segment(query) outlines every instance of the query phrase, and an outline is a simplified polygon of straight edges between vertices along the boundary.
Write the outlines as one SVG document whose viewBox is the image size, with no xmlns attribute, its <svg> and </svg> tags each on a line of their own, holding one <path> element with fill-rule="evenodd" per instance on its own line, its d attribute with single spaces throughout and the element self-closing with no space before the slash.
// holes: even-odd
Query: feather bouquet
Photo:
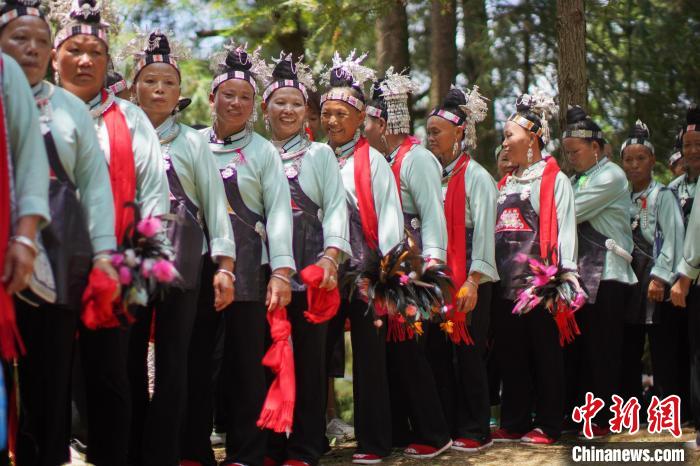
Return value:
<svg viewBox="0 0 700 466">
<path fill-rule="evenodd" d="M 527 262 L 531 273 L 527 276 L 527 284 L 518 292 L 516 302 L 512 312 L 516 315 L 525 315 L 540 304 L 551 313 L 558 327 L 560 344 L 571 343 L 580 332 L 573 314 L 585 304 L 587 297 L 578 280 L 578 276 L 575 272 L 563 270 L 556 265 L 552 265 L 527 256 L 521 253 L 516 260 L 522 263 Z"/>
<path fill-rule="evenodd" d="M 383 322 L 382 318 L 386 316 L 388 320 L 387 341 L 403 341 L 423 333 L 422 322 L 435 318 L 445 312 L 446 306 L 453 284 L 447 273 L 447 266 L 442 264 L 430 266 L 424 269 L 424 260 L 411 234 L 407 231 L 407 240 L 399 243 L 381 258 L 376 252 L 365 265 L 364 269 L 346 273 L 342 285 L 348 287 L 351 298 L 357 290 L 360 297 L 368 303 L 367 312 L 371 313 L 377 327 L 381 327 Z"/>
</svg>

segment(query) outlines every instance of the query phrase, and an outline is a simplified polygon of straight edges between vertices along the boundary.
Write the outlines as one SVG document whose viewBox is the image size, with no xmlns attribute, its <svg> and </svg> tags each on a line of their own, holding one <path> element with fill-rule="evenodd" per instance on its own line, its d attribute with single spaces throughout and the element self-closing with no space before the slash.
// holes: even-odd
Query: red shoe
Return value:
<svg viewBox="0 0 700 466">
<path fill-rule="evenodd" d="M 311 466 L 307 462 L 299 460 L 293 459 L 288 459 L 282 463 L 282 466 Z"/>
<path fill-rule="evenodd" d="M 488 448 L 492 446 L 494 441 L 490 439 L 483 441 L 473 439 L 465 438 L 459 438 L 454 441 L 451 448 L 454 450 L 464 452 L 477 452 L 484 449 Z"/>
<path fill-rule="evenodd" d="M 531 431 L 523 436 L 520 440 L 524 443 L 535 445 L 550 445 L 556 442 L 556 440 L 546 434 L 540 428 L 536 428 Z"/>
<path fill-rule="evenodd" d="M 382 462 L 382 457 L 374 454 L 354 453 L 351 461 L 355 464 L 377 464 Z"/>
<path fill-rule="evenodd" d="M 453 444 L 450 439 L 445 445 L 440 448 L 437 448 L 430 445 L 418 444 L 413 443 L 408 446 L 403 452 L 405 456 L 412 458 L 419 459 L 428 459 L 433 458 L 439 455 L 450 448 Z"/>
<path fill-rule="evenodd" d="M 593 437 L 590 439 L 595 439 L 603 437 L 610 435 L 610 429 L 607 427 L 599 427 L 597 424 L 593 423 L 591 427 L 592 427 L 592 431 Z M 584 434 L 582 430 L 579 434 L 579 438 L 584 439 L 588 439 Z"/>
<path fill-rule="evenodd" d="M 522 434 L 514 433 L 510 432 L 503 428 L 499 428 L 491 434 L 493 442 L 501 443 L 502 442 L 520 442 L 523 435 Z"/>
<path fill-rule="evenodd" d="M 279 466 L 280 463 L 276 460 L 270 457 L 266 456 L 264 458 L 263 466 Z"/>
</svg>

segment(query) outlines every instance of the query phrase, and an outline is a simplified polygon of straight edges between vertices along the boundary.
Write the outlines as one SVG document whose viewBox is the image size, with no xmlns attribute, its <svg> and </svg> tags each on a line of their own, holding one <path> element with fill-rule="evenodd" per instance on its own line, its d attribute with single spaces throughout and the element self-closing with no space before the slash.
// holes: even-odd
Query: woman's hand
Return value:
<svg viewBox="0 0 700 466">
<path fill-rule="evenodd" d="M 674 305 L 678 307 L 686 307 L 686 297 L 689 292 L 691 281 L 691 279 L 681 274 L 676 282 L 671 289 L 671 300 Z"/>
<path fill-rule="evenodd" d="M 665 284 L 660 280 L 654 277 L 650 281 L 648 288 L 648 300 L 656 302 L 662 302 L 664 297 L 665 288 Z"/>
<path fill-rule="evenodd" d="M 10 241 L 6 253 L 3 270 L 2 281 L 5 285 L 7 293 L 11 295 L 25 289 L 29 284 L 33 270 L 36 253 L 28 246 L 14 241 Z"/>
<path fill-rule="evenodd" d="M 338 266 L 337 257 L 339 253 L 338 249 L 334 248 L 327 248 L 323 256 L 317 261 L 316 265 L 324 270 L 324 276 L 319 288 L 328 290 L 332 290 L 338 286 Z"/>
<path fill-rule="evenodd" d="M 456 309 L 460 312 L 471 312 L 475 308 L 478 298 L 478 286 L 469 278 L 462 286 L 457 294 Z"/>
<path fill-rule="evenodd" d="M 102 271 L 106 274 L 113 280 L 117 283 L 117 287 L 114 294 L 113 298 L 116 299 L 121 293 L 121 285 L 119 280 L 119 276 L 117 272 L 112 265 L 110 260 L 106 257 L 101 257 L 96 259 L 93 263 L 93 267 Z"/>
<path fill-rule="evenodd" d="M 220 257 L 218 263 L 219 267 L 213 278 L 213 286 L 215 294 L 215 299 L 214 306 L 216 311 L 221 311 L 233 302 L 235 295 L 235 279 L 233 275 L 234 265 L 233 259 L 228 257 Z"/>
<path fill-rule="evenodd" d="M 269 312 L 280 307 L 284 307 L 288 305 L 291 300 L 291 282 L 289 278 L 291 271 L 289 268 L 281 268 L 273 271 L 272 275 L 268 284 L 266 299 L 265 303 Z"/>
</svg>

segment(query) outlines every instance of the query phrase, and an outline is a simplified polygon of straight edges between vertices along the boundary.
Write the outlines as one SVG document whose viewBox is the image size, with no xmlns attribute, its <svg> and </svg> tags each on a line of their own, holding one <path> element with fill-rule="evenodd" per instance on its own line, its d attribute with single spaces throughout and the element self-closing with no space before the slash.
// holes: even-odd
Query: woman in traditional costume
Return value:
<svg viewBox="0 0 700 466">
<path fill-rule="evenodd" d="M 216 464 L 209 440 L 213 423 L 212 356 L 218 324 L 222 315 L 225 322 L 224 358 L 222 367 L 224 407 L 226 415 L 226 458 L 224 464 L 262 465 L 267 441 L 266 431 L 256 425 L 265 401 L 266 381 L 265 367 L 261 364 L 266 346 L 266 315 L 289 304 L 291 297 L 291 275 L 295 270 L 292 242 L 292 215 L 289 188 L 278 151 L 269 141 L 253 131 L 254 106 L 257 89 L 256 79 L 265 65 L 256 52 L 252 55 L 243 47 L 230 45 L 213 57 L 216 75 L 212 83 L 210 102 L 214 119 L 212 127 L 203 129 L 223 182 L 228 203 L 227 210 L 234 234 L 236 251 L 235 292 L 234 302 L 222 309 L 216 309 L 210 292 L 205 292 L 205 287 L 210 287 L 214 266 L 205 263 L 202 275 L 202 289 L 190 347 L 188 377 L 188 402 L 182 451 L 183 464 Z"/>
<path fill-rule="evenodd" d="M 52 224 L 41 233 L 49 252 L 55 283 L 55 299 L 50 303 L 35 295 L 16 300 L 17 320 L 27 353 L 19 360 L 18 373 L 20 380 L 20 425 L 15 449 L 16 461 L 22 464 L 60 464 L 69 461 L 70 383 L 73 352 L 83 293 L 91 265 L 105 272 L 116 282 L 118 278 L 107 254 L 116 247 L 114 231 L 114 208 L 107 167 L 90 116 L 83 102 L 68 92 L 44 80 L 52 52 L 51 31 L 40 1 L 6 2 L 0 13 L 0 47 L 20 63 L 34 94 L 49 162 L 54 176 L 51 183 Z"/>
<path fill-rule="evenodd" d="M 72 2 L 64 1 L 57 3 L 52 12 L 61 26 L 54 40 L 55 53 L 53 63 L 61 87 L 80 98 L 89 109 L 102 151 L 107 161 L 114 203 L 116 241 L 118 245 L 127 240 L 134 228 L 134 203 L 138 206 L 141 217 L 159 216 L 168 212 L 168 186 L 157 135 L 144 112 L 132 103 L 115 97 L 104 85 L 109 61 L 108 24 L 102 20 L 109 15 L 109 4 L 94 0 L 80 0 Z M 87 460 L 98 465 L 126 463 L 131 417 L 131 405 L 127 366 L 128 333 L 124 327 L 125 322 L 115 318 L 103 328 L 91 329 L 81 324 L 79 342 L 86 381 L 87 413 L 89 427 Z"/>
<path fill-rule="evenodd" d="M 622 366 L 622 389 L 620 394 L 626 400 L 633 396 L 640 399 L 642 395 L 641 374 L 645 339 L 648 334 L 655 389 L 662 398 L 674 394 L 679 396 L 683 394 L 683 382 L 688 366 L 682 363 L 687 353 L 687 314 L 674 308 L 667 298 L 677 275 L 677 265 L 682 256 L 684 230 L 682 214 L 673 192 L 653 178 L 653 169 L 657 159 L 647 126 L 638 120 L 621 147 L 622 165 L 631 187 L 631 197 L 633 204 L 630 216 L 634 245 L 632 265 L 639 282 L 635 288 L 635 298 L 629 306 L 625 324 Z"/>
<path fill-rule="evenodd" d="M 391 168 L 380 152 L 370 147 L 369 142 L 361 135 L 360 127 L 365 118 L 365 98 L 362 88 L 363 82 L 374 77 L 374 71 L 361 65 L 365 55 L 355 57 L 354 52 L 344 61 L 336 51 L 328 78 L 330 89 L 321 97 L 322 109 L 321 116 L 322 124 L 337 158 L 347 197 L 349 213 L 349 230 L 352 255 L 345 272 L 364 270 L 374 256 L 386 254 L 403 239 L 403 222 L 399 197 Z M 367 302 L 356 292 L 352 296 L 344 289 L 340 310 L 329 328 L 329 338 L 341 338 L 346 317 L 350 318 L 353 355 L 353 383 L 355 432 L 358 443 L 352 462 L 359 464 L 375 464 L 390 454 L 392 445 L 390 404 L 386 367 L 386 324 L 367 311 Z"/>
<path fill-rule="evenodd" d="M 587 304 L 576 314 L 582 336 L 566 351 L 568 408 L 583 404 L 585 392 L 589 392 L 608 402 L 613 394 L 619 393 L 623 334 L 626 304 L 637 278 L 631 268 L 633 244 L 629 213 L 632 208 L 626 176 L 622 169 L 602 154 L 605 142 L 601 129 L 580 107 L 576 106 L 567 111 L 567 125 L 563 135 L 563 151 L 576 174 L 571 179 L 575 195 L 578 230 L 578 259 L 579 273 L 588 296 Z M 604 408 L 593 419 L 593 438 L 609 433 L 608 421 L 613 413 Z"/>
<path fill-rule="evenodd" d="M 443 212 L 440 183 L 440 166 L 434 155 L 422 146 L 417 138 L 410 135 L 410 114 L 408 108 L 408 95 L 417 90 L 417 86 L 408 75 L 393 72 L 393 67 L 385 72 L 385 77 L 374 84 L 372 99 L 366 109 L 365 135 L 372 146 L 384 154 L 390 164 L 396 183 L 403 209 L 404 227 L 409 233 L 424 261 L 431 263 L 444 262 L 446 258 L 447 234 Z M 403 453 L 409 457 L 428 459 L 436 456 L 451 447 L 451 437 L 440 403 L 437 387 L 422 342 L 417 341 L 413 332 L 409 332 L 399 320 L 399 314 L 389 318 L 389 332 L 387 346 L 387 363 L 391 395 L 394 445 L 406 446 Z"/>
<path fill-rule="evenodd" d="M 491 435 L 495 442 L 523 442 L 546 445 L 554 443 L 560 436 L 564 417 L 564 370 L 562 344 L 573 336 L 567 321 L 573 317 L 569 313 L 559 312 L 559 307 L 535 301 L 528 312 L 518 312 L 517 306 L 527 289 L 532 270 L 528 264 L 540 261 L 553 266 L 575 283 L 576 259 L 576 227 L 573 192 L 569 181 L 553 157 L 543 159 L 541 151 L 549 140 L 548 120 L 555 109 L 552 99 L 540 93 L 532 95 L 524 94 L 517 99 L 515 112 L 508 119 L 504 128 L 503 152 L 518 168 L 499 182 L 500 194 L 497 203 L 495 255 L 500 282 L 500 298 L 496 303 L 496 348 L 502 379 L 501 427 Z"/>
<path fill-rule="evenodd" d="M 428 336 L 428 349 L 440 390 L 443 410 L 448 418 L 454 443 L 452 448 L 460 451 L 475 452 L 492 445 L 490 434 L 490 411 L 486 357 L 488 332 L 491 312 L 492 283 L 498 280 L 495 258 L 494 229 L 496 221 L 496 202 L 498 194 L 494 180 L 482 166 L 470 157 L 468 150 L 476 148 L 476 124 L 484 119 L 488 110 L 487 104 L 476 87 L 468 93 L 454 86 L 448 93 L 441 105 L 432 111 L 427 123 L 428 145 L 442 163 L 442 188 L 448 235 L 447 260 L 457 292 L 446 324 L 442 324 L 445 334 L 436 325 Z M 452 362 L 456 358 L 456 367 Z"/>
<path fill-rule="evenodd" d="M 158 134 L 169 185 L 171 204 L 170 214 L 176 217 L 170 222 L 169 233 L 176 255 L 175 264 L 182 279 L 178 287 L 168 290 L 164 298 L 155 304 L 155 314 L 150 307 L 142 308 L 130 332 L 129 363 L 133 410 L 130 450 L 130 460 L 137 464 L 178 464 L 180 438 L 186 401 L 187 365 L 182 362 L 186 360 L 195 316 L 201 278 L 202 257 L 207 251 L 217 268 L 212 282 L 203 285 L 214 289 L 214 308 L 221 310 L 232 302 L 234 295 L 233 262 L 235 251 L 232 228 L 226 211 L 227 205 L 223 184 L 206 138 L 199 132 L 179 122 L 181 73 L 178 62 L 186 51 L 171 42 L 165 34 L 155 31 L 131 42 L 126 50 L 133 51 L 135 60 L 133 88 L 136 103 L 143 109 Z M 148 344 L 153 319 L 155 343 L 155 381 L 152 398 L 148 391 L 147 358 Z M 208 242 L 204 233 L 205 224 L 208 232 Z"/>
</svg>

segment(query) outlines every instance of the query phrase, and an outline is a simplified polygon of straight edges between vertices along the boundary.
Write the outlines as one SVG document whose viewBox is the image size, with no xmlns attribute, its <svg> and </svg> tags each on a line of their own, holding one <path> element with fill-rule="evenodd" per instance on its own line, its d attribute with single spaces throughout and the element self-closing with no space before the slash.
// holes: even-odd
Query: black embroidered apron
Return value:
<svg viewBox="0 0 700 466">
<path fill-rule="evenodd" d="M 597 294 L 604 269 L 606 256 L 608 250 L 605 244 L 608 238 L 593 228 L 589 222 L 583 222 L 578 225 L 578 270 L 582 283 L 588 295 L 587 303 L 592 304 L 596 302 Z"/>
<path fill-rule="evenodd" d="M 175 266 L 183 280 L 183 288 L 187 290 L 195 289 L 199 284 L 202 256 L 201 246 L 205 237 L 201 220 L 199 210 L 187 195 L 171 161 L 168 162 L 166 173 L 168 180 L 170 195 L 170 212 L 176 218 L 168 224 L 167 234 L 175 251 Z"/>
<path fill-rule="evenodd" d="M 297 176 L 288 179 L 292 203 L 293 225 L 293 252 L 295 261 L 299 271 L 308 266 L 316 263 L 323 252 L 324 241 L 323 228 L 320 216 L 322 211 L 302 190 Z M 303 283 L 298 273 L 292 277 L 292 291 L 305 291 L 306 287 Z"/>
<path fill-rule="evenodd" d="M 262 249 L 265 244 L 262 237 L 256 230 L 256 223 L 264 224 L 264 217 L 250 210 L 243 202 L 237 179 L 237 170 L 229 165 L 227 169 L 233 170 L 233 174 L 227 178 L 223 178 L 227 198 L 230 208 L 229 215 L 232 225 L 236 247 L 236 255 L 235 274 L 236 278 L 235 289 L 235 302 L 250 301 L 263 302 L 265 297 L 265 268 L 261 265 L 262 257 Z"/>
<path fill-rule="evenodd" d="M 513 193 L 507 195 L 504 201 L 497 206 L 497 222 L 495 232 L 495 255 L 498 273 L 500 277 L 500 289 L 504 299 L 515 300 L 518 291 L 526 286 L 530 270 L 527 261 L 519 261 L 515 259 L 520 254 L 540 260 L 539 232 L 539 217 L 532 206 L 529 198 L 521 199 L 521 193 Z"/>
<path fill-rule="evenodd" d="M 653 244 L 649 243 L 644 237 L 641 230 L 641 224 L 637 228 L 633 229 L 633 237 L 634 247 L 632 253 L 633 260 L 631 264 L 639 283 L 634 286 L 634 293 L 632 301 L 632 305 L 627 308 L 626 319 L 626 323 L 638 324 L 655 323 L 659 323 L 659 311 L 656 303 L 647 299 L 647 293 L 649 284 L 651 280 L 650 274 L 655 262 L 654 257 L 654 249 Z"/>
<path fill-rule="evenodd" d="M 55 176 L 49 183 L 49 205 L 52 222 L 41 231 L 42 239 L 54 276 L 56 295 L 55 305 L 80 310 L 82 294 L 87 285 L 93 252 L 88 227 L 83 208 L 78 198 L 77 188 L 69 178 L 60 160 L 52 133 L 49 131 L 44 134 L 44 140 L 50 166 Z"/>
<path fill-rule="evenodd" d="M 352 257 L 347 261 L 339 266 L 339 283 L 343 282 L 342 277 L 347 272 L 367 269 L 373 254 L 379 254 L 379 252 L 373 252 L 368 245 L 365 239 L 358 207 L 353 203 L 348 200 L 347 205 L 348 210 L 349 232 L 349 241 L 352 252 Z M 347 289 L 341 289 L 341 297 L 348 298 Z"/>
</svg>

